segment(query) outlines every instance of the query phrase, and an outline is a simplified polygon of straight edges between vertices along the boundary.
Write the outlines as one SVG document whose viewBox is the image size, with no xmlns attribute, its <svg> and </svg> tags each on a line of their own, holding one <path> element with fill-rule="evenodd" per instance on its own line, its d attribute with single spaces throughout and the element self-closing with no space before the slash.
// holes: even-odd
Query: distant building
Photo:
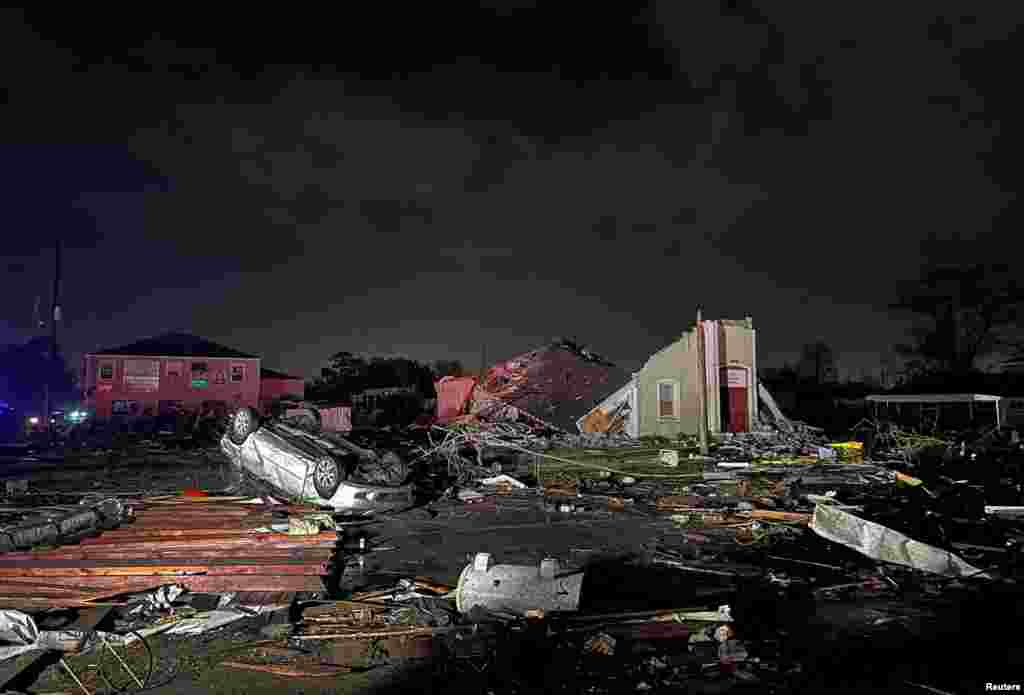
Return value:
<svg viewBox="0 0 1024 695">
<path fill-rule="evenodd" d="M 283 398 L 289 398 L 297 400 L 303 400 L 305 393 L 305 382 L 303 378 L 264 368 L 260 368 L 260 388 L 259 392 L 260 410 L 265 413 L 272 403 Z"/>
<path fill-rule="evenodd" d="M 401 395 L 409 396 L 416 395 L 420 395 L 418 389 L 411 386 L 405 386 L 401 387 L 377 388 L 367 389 L 351 396 L 353 407 L 370 411 L 382 406 L 383 402 L 390 398 Z"/>
<path fill-rule="evenodd" d="M 87 406 L 99 420 L 118 415 L 133 415 L 156 414 L 178 410 L 195 411 L 207 406 L 229 408 L 244 406 L 258 407 L 260 400 L 260 358 L 190 334 L 170 333 L 126 345 L 83 355 L 82 385 Z"/>
</svg>

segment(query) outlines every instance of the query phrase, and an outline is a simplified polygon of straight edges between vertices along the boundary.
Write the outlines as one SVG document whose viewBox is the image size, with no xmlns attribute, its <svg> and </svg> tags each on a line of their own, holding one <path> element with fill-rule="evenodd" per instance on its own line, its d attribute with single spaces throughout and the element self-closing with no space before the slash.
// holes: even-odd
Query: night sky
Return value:
<svg viewBox="0 0 1024 695">
<path fill-rule="evenodd" d="M 72 356 L 171 330 L 190 331 L 263 357 L 265 365 L 309 376 L 336 350 L 461 359 L 470 367 L 520 353 L 558 336 L 572 337 L 631 368 L 686 329 L 700 304 L 708 317 L 755 318 L 762 367 L 795 358 L 802 344 L 823 339 L 836 351 L 842 376 L 878 369 L 908 328 L 883 310 L 924 262 L 1003 259 L 1020 227 L 1017 168 L 1021 120 L 1013 43 L 1020 37 L 1020 3 L 710 3 L 677 1 L 605 15 L 582 3 L 431 3 L 430 13 L 415 15 L 400 3 L 373 13 L 295 11 L 149 14 L 0 11 L 0 195 L 3 199 L 0 343 L 31 335 L 35 297 L 49 304 L 53 241 L 59 233 L 66 243 L 62 341 Z"/>
</svg>

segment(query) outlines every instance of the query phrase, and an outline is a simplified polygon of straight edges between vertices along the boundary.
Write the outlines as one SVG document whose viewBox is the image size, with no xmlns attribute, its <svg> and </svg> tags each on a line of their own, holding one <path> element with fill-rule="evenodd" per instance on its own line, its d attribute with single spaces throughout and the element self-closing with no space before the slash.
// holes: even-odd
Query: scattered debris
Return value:
<svg viewBox="0 0 1024 695">
<path fill-rule="evenodd" d="M 550 558 L 543 560 L 538 568 L 513 565 L 493 565 L 490 553 L 478 553 L 471 564 L 467 565 L 460 576 L 455 596 L 457 609 L 465 614 L 479 606 L 488 610 L 515 615 L 525 615 L 529 610 L 540 609 L 546 613 L 555 612 L 575 611 L 578 607 L 584 572 L 579 570 L 569 571 L 561 569 L 557 560 Z"/>
<path fill-rule="evenodd" d="M 203 642 L 249 629 L 262 646 L 227 652 L 209 665 L 288 678 L 341 678 L 399 658 L 432 659 L 448 679 L 461 672 L 519 685 L 536 663 L 539 678 L 572 677 L 584 692 L 717 688 L 743 684 L 780 692 L 820 666 L 808 654 L 842 630 L 819 624 L 830 609 L 842 614 L 856 644 L 880 642 L 891 632 L 901 641 L 963 595 L 998 595 L 1011 611 L 1024 567 L 1024 509 L 1019 444 L 989 436 L 969 441 L 904 433 L 876 422 L 874 444 L 826 436 L 767 407 L 758 431 L 715 436 L 705 457 L 692 437 L 631 439 L 611 424 L 619 414 L 588 411 L 586 433 L 561 432 L 557 414 L 569 392 L 533 388 L 558 364 L 587 364 L 583 374 L 606 373 L 608 364 L 576 347 L 563 345 L 497 367 L 483 380 L 442 380 L 443 424 L 365 431 L 325 424 L 324 412 L 263 420 L 239 410 L 220 445 L 243 482 L 221 491 L 184 480 L 175 495 L 105 487 L 83 493 L 45 494 L 35 479 L 6 487 L 0 525 L 0 661 L 42 650 L 67 653 L 58 668 L 67 687 L 97 690 L 96 673 L 69 656 L 149 651 L 151 641 Z M 944 693 L 963 689 L 908 670 L 896 680 Z M 56 619 L 67 612 L 83 615 L 101 609 L 110 612 L 105 624 L 76 627 Z M 162 446 L 152 442 L 150 460 L 174 460 Z M 639 528 L 645 544 L 617 542 Z M 126 679 L 150 683 L 147 670 Z M 510 563 L 495 565 L 492 550 Z"/>
</svg>

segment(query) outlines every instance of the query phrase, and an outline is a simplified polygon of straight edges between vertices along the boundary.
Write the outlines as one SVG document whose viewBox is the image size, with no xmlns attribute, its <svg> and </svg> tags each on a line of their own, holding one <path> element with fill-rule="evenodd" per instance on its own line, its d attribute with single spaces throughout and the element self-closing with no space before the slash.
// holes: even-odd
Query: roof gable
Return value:
<svg viewBox="0 0 1024 695">
<path fill-rule="evenodd" d="M 141 340 L 134 343 L 94 352 L 90 354 L 111 356 L 118 355 L 128 356 L 233 358 L 240 359 L 259 359 L 254 355 L 248 354 L 206 339 L 190 334 L 173 332 Z"/>
</svg>

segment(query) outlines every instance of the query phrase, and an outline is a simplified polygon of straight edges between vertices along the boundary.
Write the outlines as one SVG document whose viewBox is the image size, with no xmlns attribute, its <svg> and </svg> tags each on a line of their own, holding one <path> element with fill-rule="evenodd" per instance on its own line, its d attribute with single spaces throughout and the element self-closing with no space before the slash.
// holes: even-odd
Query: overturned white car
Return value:
<svg viewBox="0 0 1024 695">
<path fill-rule="evenodd" d="M 332 508 L 339 513 L 366 515 L 376 512 L 404 509 L 413 506 L 413 485 L 407 483 L 409 469 L 395 453 L 387 452 L 382 454 L 356 446 L 343 437 L 311 433 L 305 429 L 278 422 L 263 422 L 252 408 L 241 408 L 232 415 L 227 432 L 221 440 L 221 449 L 242 472 L 290 499 Z"/>
</svg>

